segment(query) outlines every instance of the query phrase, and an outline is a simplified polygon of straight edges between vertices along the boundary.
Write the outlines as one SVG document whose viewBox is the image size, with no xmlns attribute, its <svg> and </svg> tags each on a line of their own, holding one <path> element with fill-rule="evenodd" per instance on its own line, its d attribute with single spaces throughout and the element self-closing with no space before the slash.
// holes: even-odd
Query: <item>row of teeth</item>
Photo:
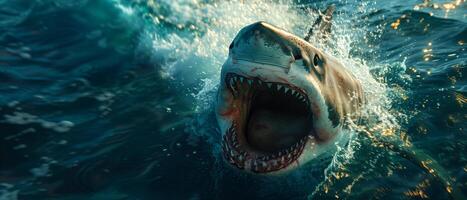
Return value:
<svg viewBox="0 0 467 200">
<path fill-rule="evenodd" d="M 267 156 L 256 157 L 255 159 L 251 159 L 253 156 L 239 148 L 239 144 L 237 138 L 235 125 L 229 129 L 227 134 L 224 135 L 223 150 L 226 160 L 240 168 L 249 168 L 253 171 L 259 172 L 260 171 L 266 171 L 266 172 L 280 169 L 288 166 L 291 162 L 297 158 L 304 147 L 307 139 L 306 137 L 304 138 L 294 145 L 288 148 Z M 248 167 L 246 163 L 248 159 L 250 164 Z"/>
<path fill-rule="evenodd" d="M 281 84 L 274 83 L 268 82 L 264 82 L 260 80 L 256 79 L 253 80 L 245 78 L 241 76 L 234 76 L 228 80 L 228 83 L 230 87 L 234 92 L 234 93 L 238 93 L 235 86 L 236 86 L 238 82 L 240 84 L 246 83 L 250 86 L 254 85 L 257 86 L 264 87 L 285 93 L 287 95 L 291 95 L 293 96 L 304 103 L 308 104 L 307 98 L 299 92 L 295 90 Z M 285 88 L 282 90 L 280 89 Z"/>
</svg>

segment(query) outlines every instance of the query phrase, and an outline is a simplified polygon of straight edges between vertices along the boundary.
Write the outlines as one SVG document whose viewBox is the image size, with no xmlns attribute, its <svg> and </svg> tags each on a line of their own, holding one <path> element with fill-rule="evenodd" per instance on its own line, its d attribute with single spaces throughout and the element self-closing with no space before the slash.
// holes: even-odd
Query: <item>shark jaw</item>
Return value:
<svg viewBox="0 0 467 200">
<path fill-rule="evenodd" d="M 304 71 L 297 67 L 284 74 L 282 68 L 274 72 L 270 66 L 248 62 L 241 62 L 236 64 L 224 66 L 223 77 L 218 99 L 217 114 L 222 133 L 222 150 L 224 159 L 232 165 L 239 169 L 261 174 L 277 173 L 284 172 L 297 167 L 304 163 L 325 153 L 329 150 L 330 142 L 333 137 L 334 129 L 323 129 L 322 116 L 326 116 L 327 109 L 319 92 L 307 79 L 304 75 Z M 254 72 L 251 71 L 251 66 L 256 66 Z"/>
<path fill-rule="evenodd" d="M 276 171 L 285 168 L 295 161 L 301 154 L 309 137 L 313 137 L 312 113 L 310 109 L 310 104 L 307 95 L 296 87 L 291 85 L 274 82 L 265 82 L 258 78 L 246 77 L 232 73 L 226 74 L 225 83 L 228 90 L 233 96 L 234 106 L 238 107 L 238 114 L 233 117 L 232 124 L 227 130 L 223 138 L 223 146 L 224 157 L 232 164 L 241 169 L 249 169 L 254 172 L 261 173 Z"/>
</svg>

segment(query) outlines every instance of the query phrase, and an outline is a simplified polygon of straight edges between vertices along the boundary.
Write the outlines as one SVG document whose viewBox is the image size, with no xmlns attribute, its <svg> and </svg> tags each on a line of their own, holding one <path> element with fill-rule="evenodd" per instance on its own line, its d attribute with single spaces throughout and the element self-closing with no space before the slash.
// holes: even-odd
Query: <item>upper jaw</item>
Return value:
<svg viewBox="0 0 467 200">
<path fill-rule="evenodd" d="M 276 81 L 266 81 L 260 77 L 248 76 L 241 75 L 234 73 L 226 73 L 224 80 L 225 88 L 231 91 L 234 97 L 238 96 L 239 92 L 237 88 L 238 85 L 246 85 L 254 90 L 259 88 L 284 93 L 285 95 L 289 95 L 301 101 L 306 107 L 310 108 L 310 102 L 309 98 L 306 93 L 303 89 L 290 83 L 291 82 L 283 81 L 287 79 L 278 79 L 276 83 Z"/>
</svg>

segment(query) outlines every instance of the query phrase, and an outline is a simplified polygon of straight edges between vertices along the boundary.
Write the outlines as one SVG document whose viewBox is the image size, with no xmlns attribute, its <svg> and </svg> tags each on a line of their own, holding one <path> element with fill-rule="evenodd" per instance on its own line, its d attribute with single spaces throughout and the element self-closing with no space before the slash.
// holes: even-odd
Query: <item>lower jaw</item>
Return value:
<svg viewBox="0 0 467 200">
<path fill-rule="evenodd" d="M 288 149 L 273 153 L 258 153 L 248 148 L 244 141 L 240 141 L 239 136 L 236 131 L 237 125 L 234 123 L 227 131 L 223 138 L 222 145 L 223 155 L 226 161 L 238 168 L 260 174 L 265 173 L 270 173 L 280 171 L 285 169 L 297 162 L 305 147 L 308 140 L 308 137 L 303 138 L 295 144 L 288 148 Z"/>
</svg>

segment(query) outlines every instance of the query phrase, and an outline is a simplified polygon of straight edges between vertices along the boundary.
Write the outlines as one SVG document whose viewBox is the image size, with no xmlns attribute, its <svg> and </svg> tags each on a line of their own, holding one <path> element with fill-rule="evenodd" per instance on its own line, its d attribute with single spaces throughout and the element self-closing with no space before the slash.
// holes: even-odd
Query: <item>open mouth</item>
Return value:
<svg viewBox="0 0 467 200">
<path fill-rule="evenodd" d="M 233 119 L 232 125 L 224 134 L 222 147 L 225 159 L 232 164 L 241 169 L 246 169 L 258 173 L 265 173 L 279 170 L 287 167 L 297 160 L 302 153 L 307 141 L 311 137 L 315 137 L 312 122 L 312 112 L 307 95 L 299 88 L 289 84 L 270 82 L 265 82 L 257 78 L 249 78 L 232 73 L 228 73 L 225 78 L 226 87 L 232 94 L 234 98 L 233 105 L 239 112 Z"/>
</svg>

